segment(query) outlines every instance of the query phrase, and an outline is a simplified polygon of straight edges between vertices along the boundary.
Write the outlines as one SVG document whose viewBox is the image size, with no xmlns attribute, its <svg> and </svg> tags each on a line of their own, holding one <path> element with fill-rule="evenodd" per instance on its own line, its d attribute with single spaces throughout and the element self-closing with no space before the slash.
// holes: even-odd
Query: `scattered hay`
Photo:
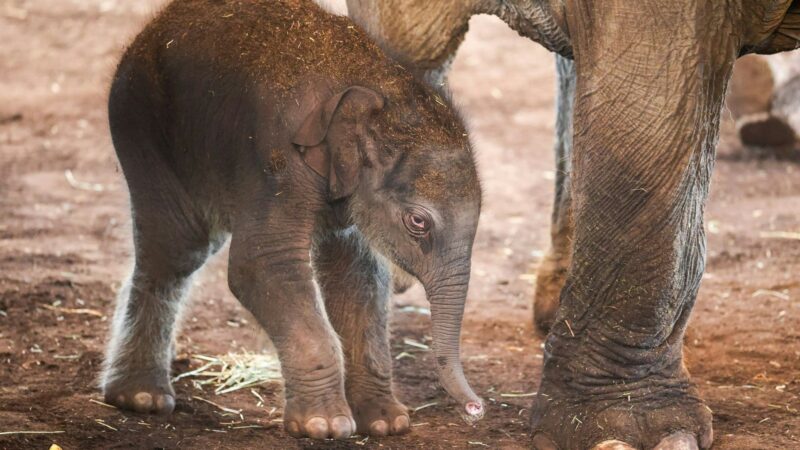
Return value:
<svg viewBox="0 0 800 450">
<path fill-rule="evenodd" d="M 213 385 L 215 394 L 219 395 L 263 384 L 282 381 L 279 361 L 275 355 L 246 353 L 242 354 L 230 354 L 225 356 L 213 357 L 202 355 L 194 355 L 192 358 L 205 362 L 201 367 L 181 374 L 174 378 L 173 382 L 185 378 L 192 378 L 195 384 L 201 386 Z"/>
<path fill-rule="evenodd" d="M 119 431 L 118 429 L 106 423 L 104 420 L 100 419 L 95 419 L 95 421 L 97 424 L 107 428 L 114 431 Z"/>
<path fill-rule="evenodd" d="M 404 351 L 403 351 L 395 357 L 395 360 L 400 360 L 406 358 L 416 359 L 416 356 L 408 352 Z"/>
<path fill-rule="evenodd" d="M 38 305 L 45 309 L 57 312 L 63 314 L 88 315 L 96 317 L 101 318 L 105 316 L 102 312 L 96 310 L 85 308 L 68 308 L 57 306 L 50 305 L 46 304 Z"/>
<path fill-rule="evenodd" d="M 537 278 L 538 278 L 536 274 L 525 273 L 518 276 L 518 279 L 529 282 L 531 284 L 536 284 Z"/>
<path fill-rule="evenodd" d="M 226 407 L 214 402 L 198 396 L 192 396 L 193 399 L 198 400 L 211 405 L 221 410 L 222 411 L 236 415 L 241 415 L 242 411 Z"/>
<path fill-rule="evenodd" d="M 438 405 L 438 402 L 430 402 L 414 408 L 411 409 L 412 414 L 427 408 L 432 407 Z"/>
<path fill-rule="evenodd" d="M 404 345 L 412 347 L 418 349 L 426 351 L 430 351 L 430 347 L 427 345 L 414 340 L 409 338 L 404 338 L 403 341 Z"/>
<path fill-rule="evenodd" d="M 501 393 L 500 396 L 506 398 L 517 398 L 532 397 L 537 395 L 537 392 L 533 391 L 535 392 L 519 393 L 515 392 L 505 393 Z"/>
<path fill-rule="evenodd" d="M 251 388 L 250 390 L 251 394 L 257 398 L 258 400 L 257 406 L 262 407 L 266 404 L 265 400 L 264 399 L 256 390 Z"/>
<path fill-rule="evenodd" d="M 800 240 L 800 232 L 793 232 L 777 231 L 772 232 L 764 232 L 760 233 L 761 238 L 785 239 L 792 240 Z"/>
<path fill-rule="evenodd" d="M 107 403 L 93 399 L 89 399 L 89 402 L 105 407 L 112 409 L 117 409 L 116 406 L 111 405 Z"/>
<path fill-rule="evenodd" d="M 788 301 L 792 298 L 788 295 L 785 290 L 784 292 L 780 292 L 772 290 L 759 289 L 752 294 L 752 297 L 766 296 L 770 296 L 784 300 Z"/>
<path fill-rule="evenodd" d="M 64 173 L 66 179 L 70 186 L 75 189 L 82 190 L 97 192 L 102 192 L 106 189 L 104 185 L 97 183 L 93 183 L 81 181 L 77 180 L 71 170 L 66 170 Z"/>
<path fill-rule="evenodd" d="M 61 434 L 66 432 L 64 431 L 3 431 L 5 432 L 0 432 L 0 436 L 8 435 L 25 434 L 33 435 L 38 434 Z"/>
<path fill-rule="evenodd" d="M 564 320 L 564 322 L 566 325 L 572 337 L 575 337 L 575 335 L 572 328 L 567 320 Z"/>
<path fill-rule="evenodd" d="M 430 309 L 428 308 L 410 305 L 399 308 L 399 311 L 405 313 L 414 313 L 423 315 L 430 316 Z"/>
</svg>

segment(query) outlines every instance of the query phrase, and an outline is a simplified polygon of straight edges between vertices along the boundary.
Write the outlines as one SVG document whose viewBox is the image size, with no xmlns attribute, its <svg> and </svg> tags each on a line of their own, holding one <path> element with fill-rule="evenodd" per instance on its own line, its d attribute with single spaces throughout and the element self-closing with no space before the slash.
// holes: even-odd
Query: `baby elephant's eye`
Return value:
<svg viewBox="0 0 800 450">
<path fill-rule="evenodd" d="M 426 228 L 426 223 L 425 219 L 418 215 L 412 213 L 411 218 L 411 222 L 414 227 L 418 229 L 423 230 Z"/>
<path fill-rule="evenodd" d="M 411 208 L 405 212 L 403 219 L 405 225 L 409 232 L 414 236 L 421 237 L 427 234 L 431 227 L 431 223 L 432 221 L 428 213 L 418 208 Z"/>
</svg>

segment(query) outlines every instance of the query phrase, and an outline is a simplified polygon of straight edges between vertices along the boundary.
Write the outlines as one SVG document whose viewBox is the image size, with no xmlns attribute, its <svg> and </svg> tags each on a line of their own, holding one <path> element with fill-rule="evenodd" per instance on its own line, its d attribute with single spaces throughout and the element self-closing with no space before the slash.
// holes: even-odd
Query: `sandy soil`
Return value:
<svg viewBox="0 0 800 450">
<path fill-rule="evenodd" d="M 468 378 L 489 403 L 487 418 L 472 428 L 461 423 L 436 382 L 432 362 L 425 353 L 395 361 L 398 396 L 411 407 L 437 402 L 413 415 L 414 431 L 403 437 L 324 443 L 290 440 L 267 413 L 280 404 L 280 386 L 259 387 L 268 405 L 260 408 L 249 391 L 219 396 L 178 381 L 178 409 L 168 420 L 123 413 L 89 401 L 101 399 L 96 382 L 116 289 L 130 268 L 131 250 L 127 196 L 108 135 L 105 106 L 107 84 L 123 47 L 161 1 L 105 0 L 1 0 L 0 5 L 0 391 L 0 431 L 64 431 L 53 435 L 0 435 L 0 449 L 47 448 L 53 441 L 65 448 L 362 448 L 526 448 L 530 397 L 507 397 L 502 394 L 535 392 L 541 368 L 541 341 L 531 330 L 532 275 L 546 246 L 554 173 L 552 146 L 554 74 L 552 57 L 540 47 L 515 35 L 496 19 L 477 17 L 454 66 L 451 81 L 455 97 L 470 121 L 479 155 L 485 192 L 485 207 L 478 238 L 464 337 L 464 356 Z M 776 232 L 800 232 L 800 160 L 757 157 L 738 146 L 726 122 L 707 212 L 709 264 L 686 342 L 687 363 L 715 415 L 716 449 L 800 449 L 800 241 L 778 238 Z M 203 270 L 186 314 L 175 370 L 180 372 L 199 365 L 190 355 L 264 350 L 268 340 L 226 289 L 224 252 Z M 396 356 L 406 349 L 403 338 L 428 341 L 428 317 L 421 313 L 401 311 L 401 306 L 426 304 L 418 288 L 396 299 L 391 338 Z M 193 395 L 242 411 L 242 417 L 226 415 Z"/>
</svg>

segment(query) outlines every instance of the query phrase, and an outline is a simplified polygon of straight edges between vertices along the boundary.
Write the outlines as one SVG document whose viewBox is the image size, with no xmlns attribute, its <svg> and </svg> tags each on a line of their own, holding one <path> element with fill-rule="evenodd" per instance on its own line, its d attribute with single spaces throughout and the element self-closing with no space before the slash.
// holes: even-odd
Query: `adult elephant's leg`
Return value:
<svg viewBox="0 0 800 450">
<path fill-rule="evenodd" d="M 534 443 L 539 448 L 583 449 L 617 440 L 638 448 L 708 448 L 712 443 L 711 414 L 698 395 L 682 362 L 683 336 L 704 269 L 705 241 L 702 222 L 714 155 L 724 91 L 738 49 L 730 37 L 736 34 L 725 18 L 725 10 L 710 2 L 681 2 L 609 0 L 602 2 L 567 2 L 577 74 L 574 123 L 574 155 L 571 182 L 575 227 L 572 259 L 558 312 L 546 342 L 542 382 L 532 412 Z"/>
<path fill-rule="evenodd" d="M 482 2 L 478 0 L 441 0 L 434 2 L 427 0 L 347 0 L 348 15 L 368 32 L 370 36 L 404 62 L 411 65 L 433 85 L 441 85 L 445 83 L 446 76 L 455 54 L 467 31 L 470 17 L 478 12 Z"/>
<path fill-rule="evenodd" d="M 538 269 L 534 305 L 534 320 L 538 330 L 545 333 L 550 329 L 559 305 L 559 299 L 571 259 L 573 228 L 572 205 L 570 187 L 570 178 L 572 151 L 572 123 L 575 82 L 575 72 L 573 60 L 556 55 L 556 64 L 558 79 L 555 151 L 556 168 L 554 205 L 551 224 L 551 246 Z"/>
<path fill-rule="evenodd" d="M 518 1 L 496 0 L 347 0 L 348 15 L 361 26 L 384 48 L 403 61 L 421 71 L 434 85 L 443 84 L 446 73 L 454 56 L 468 29 L 470 17 L 477 14 L 491 14 L 500 18 L 521 35 L 540 43 L 549 50 L 568 57 L 572 51 L 569 40 L 563 26 L 564 0 L 524 0 Z"/>
</svg>

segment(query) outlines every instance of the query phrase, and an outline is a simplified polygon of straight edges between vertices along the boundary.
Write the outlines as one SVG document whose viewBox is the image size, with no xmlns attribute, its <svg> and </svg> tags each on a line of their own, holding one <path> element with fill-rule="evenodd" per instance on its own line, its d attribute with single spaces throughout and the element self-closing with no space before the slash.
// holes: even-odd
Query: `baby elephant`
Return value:
<svg viewBox="0 0 800 450">
<path fill-rule="evenodd" d="M 470 422 L 483 416 L 483 404 L 466 382 L 459 359 L 459 336 L 470 273 L 470 258 L 482 198 L 475 166 L 464 125 L 446 100 L 386 55 L 346 18 L 329 15 L 310 0 L 177 0 L 166 7 L 129 46 L 116 72 L 110 92 L 109 119 L 115 149 L 129 187 L 135 249 L 135 267 L 118 300 L 102 383 L 106 401 L 123 408 L 152 413 L 171 413 L 176 401 L 169 377 L 176 318 L 191 276 L 231 236 L 228 282 L 233 293 L 267 331 L 277 349 L 285 381 L 285 428 L 293 437 L 345 438 L 355 433 L 382 435 L 406 432 L 410 427 L 407 409 L 393 395 L 387 327 L 392 264 L 421 281 L 431 305 L 433 350 L 441 384 L 459 402 L 461 414 Z"/>
</svg>

